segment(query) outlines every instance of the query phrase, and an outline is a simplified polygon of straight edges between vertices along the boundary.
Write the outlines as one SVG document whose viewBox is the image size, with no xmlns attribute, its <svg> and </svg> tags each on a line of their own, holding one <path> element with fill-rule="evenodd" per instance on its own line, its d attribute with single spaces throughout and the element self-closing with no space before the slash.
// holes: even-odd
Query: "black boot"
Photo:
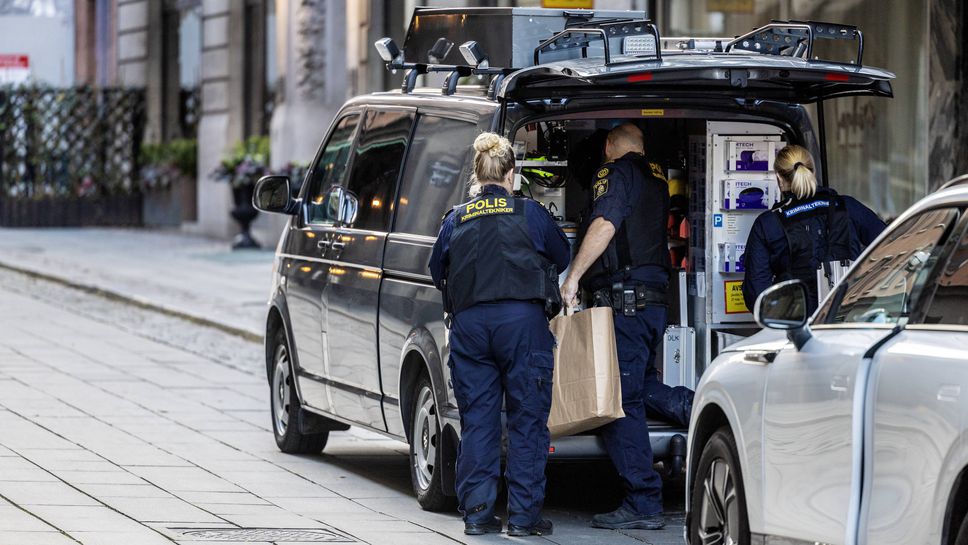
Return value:
<svg viewBox="0 0 968 545">
<path fill-rule="evenodd" d="M 547 536 L 553 534 L 553 524 L 550 520 L 544 519 L 539 519 L 533 526 L 520 526 L 509 523 L 508 528 L 507 535 L 511 537 L 538 536 Z"/>
<path fill-rule="evenodd" d="M 489 533 L 501 533 L 503 529 L 503 525 L 501 519 L 495 515 L 492 520 L 488 522 L 479 523 L 465 522 L 465 535 L 483 535 Z"/>
<path fill-rule="evenodd" d="M 636 529 L 657 530 L 665 527 L 665 521 L 661 512 L 653 515 L 642 515 L 635 512 L 624 505 L 613 512 L 595 515 L 592 519 L 591 526 L 596 528 L 613 529 Z"/>
</svg>

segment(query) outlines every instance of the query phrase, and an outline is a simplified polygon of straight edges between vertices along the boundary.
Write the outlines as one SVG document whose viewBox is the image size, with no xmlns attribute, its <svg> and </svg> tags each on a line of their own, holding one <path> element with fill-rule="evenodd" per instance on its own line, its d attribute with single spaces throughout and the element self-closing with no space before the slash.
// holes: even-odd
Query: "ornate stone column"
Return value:
<svg viewBox="0 0 968 545">
<path fill-rule="evenodd" d="M 276 0 L 276 45 L 279 76 L 275 106 L 270 129 L 273 167 L 280 167 L 289 162 L 310 163 L 333 118 L 348 96 L 347 59 L 346 0 Z"/>
</svg>

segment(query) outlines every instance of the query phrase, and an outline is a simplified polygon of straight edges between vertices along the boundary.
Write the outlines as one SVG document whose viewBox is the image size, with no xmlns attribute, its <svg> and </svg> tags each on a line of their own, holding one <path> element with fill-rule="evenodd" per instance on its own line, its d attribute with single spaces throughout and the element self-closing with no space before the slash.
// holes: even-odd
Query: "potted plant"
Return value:
<svg viewBox="0 0 968 545">
<path fill-rule="evenodd" d="M 252 199 L 255 183 L 263 176 L 269 173 L 269 138 L 265 136 L 254 136 L 235 145 L 230 153 L 220 163 L 213 174 L 216 179 L 231 183 L 234 205 L 234 209 L 229 213 L 240 226 L 240 232 L 233 242 L 233 249 L 248 248 L 259 248 L 259 244 L 253 238 L 250 231 L 251 224 L 259 213 L 252 205 Z"/>
<path fill-rule="evenodd" d="M 143 218 L 146 226 L 178 226 L 184 221 L 193 221 L 196 217 L 196 184 L 195 177 L 197 161 L 197 139 L 175 139 L 168 142 L 142 145 L 141 154 L 140 188 L 143 195 Z"/>
</svg>

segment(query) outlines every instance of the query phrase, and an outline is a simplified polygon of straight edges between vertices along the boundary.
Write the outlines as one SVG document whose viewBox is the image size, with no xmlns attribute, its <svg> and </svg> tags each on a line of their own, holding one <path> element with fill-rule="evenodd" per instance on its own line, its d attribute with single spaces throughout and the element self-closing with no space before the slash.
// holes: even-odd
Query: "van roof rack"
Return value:
<svg viewBox="0 0 968 545">
<path fill-rule="evenodd" d="M 581 58 L 588 58 L 588 47 L 595 41 L 601 41 L 606 67 L 625 62 L 641 62 L 643 56 L 650 57 L 661 62 L 661 38 L 657 27 L 652 21 L 645 19 L 615 19 L 598 21 L 584 21 L 575 26 L 570 26 L 541 42 L 534 50 L 534 65 L 539 65 L 542 54 L 552 52 L 565 52 L 567 58 L 575 58 L 569 53 L 579 50 Z M 617 39 L 621 39 L 621 60 L 613 59 L 612 49 Z"/>
<path fill-rule="evenodd" d="M 814 42 L 819 39 L 857 41 L 857 48 L 854 60 L 849 63 L 862 67 L 863 53 L 863 34 L 856 26 L 812 21 L 774 21 L 732 40 L 724 48 L 727 53 L 736 50 L 772 55 L 796 57 L 806 60 L 822 60 L 826 62 L 838 62 L 833 60 L 815 58 L 813 54 Z"/>
</svg>

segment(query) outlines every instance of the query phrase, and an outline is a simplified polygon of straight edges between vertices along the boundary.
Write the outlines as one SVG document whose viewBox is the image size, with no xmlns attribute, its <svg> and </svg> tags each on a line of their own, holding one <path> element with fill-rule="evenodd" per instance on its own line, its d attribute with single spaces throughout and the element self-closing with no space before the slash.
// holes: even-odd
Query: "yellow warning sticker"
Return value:
<svg viewBox="0 0 968 545">
<path fill-rule="evenodd" d="M 641 115 L 645 117 L 659 117 L 664 116 L 664 109 L 641 109 Z"/>
<path fill-rule="evenodd" d="M 597 174 L 597 178 L 604 178 L 608 175 L 609 171 L 609 169 L 607 168 L 603 168 L 599 170 Z"/>
<path fill-rule="evenodd" d="M 596 181 L 593 185 L 593 200 L 597 200 L 606 194 L 608 190 L 608 178 L 603 178 Z"/>
<path fill-rule="evenodd" d="M 725 288 L 725 314 L 737 314 L 750 312 L 746 305 L 742 291 L 742 280 L 730 280 L 724 282 Z"/>
</svg>

